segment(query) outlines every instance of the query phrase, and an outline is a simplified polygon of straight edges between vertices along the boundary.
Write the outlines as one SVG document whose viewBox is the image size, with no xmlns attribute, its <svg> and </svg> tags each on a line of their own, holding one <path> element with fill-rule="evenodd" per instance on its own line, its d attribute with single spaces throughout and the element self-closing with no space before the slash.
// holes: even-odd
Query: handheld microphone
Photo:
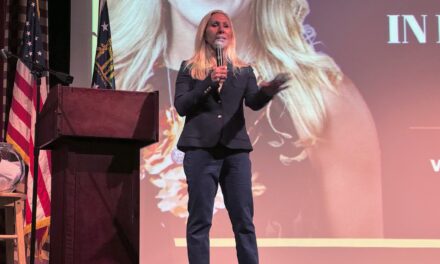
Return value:
<svg viewBox="0 0 440 264">
<path fill-rule="evenodd" d="M 218 66 L 222 66 L 224 65 L 223 60 L 223 48 L 224 44 L 222 40 L 218 39 L 215 42 L 216 57 L 217 65 Z"/>
<path fill-rule="evenodd" d="M 215 45 L 216 57 L 217 67 L 222 66 L 224 65 L 223 56 L 224 39 L 216 39 L 214 43 Z M 220 81 L 217 90 L 219 94 L 221 90 L 223 85 L 223 81 Z"/>
</svg>

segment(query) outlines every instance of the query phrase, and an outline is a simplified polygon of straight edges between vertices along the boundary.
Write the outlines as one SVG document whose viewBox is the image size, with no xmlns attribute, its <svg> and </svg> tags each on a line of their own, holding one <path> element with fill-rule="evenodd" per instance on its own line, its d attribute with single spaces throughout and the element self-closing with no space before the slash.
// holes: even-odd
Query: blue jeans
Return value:
<svg viewBox="0 0 440 264">
<path fill-rule="evenodd" d="M 189 215 L 186 234 L 189 264 L 204 264 L 209 263 L 209 233 L 212 221 L 214 201 L 219 183 L 222 189 L 226 208 L 229 214 L 235 236 L 237 255 L 240 264 L 258 264 L 258 253 L 256 241 L 255 228 L 253 222 L 253 205 L 251 177 L 251 164 L 248 151 L 230 149 L 220 146 L 212 148 L 194 148 L 186 151 L 183 164 L 187 180 L 189 197 L 188 206 Z"/>
</svg>

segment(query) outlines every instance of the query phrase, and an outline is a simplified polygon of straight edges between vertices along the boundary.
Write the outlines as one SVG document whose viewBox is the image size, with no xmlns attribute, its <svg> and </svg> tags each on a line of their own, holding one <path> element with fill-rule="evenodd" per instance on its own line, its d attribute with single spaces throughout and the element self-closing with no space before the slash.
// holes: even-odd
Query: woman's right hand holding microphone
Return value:
<svg viewBox="0 0 440 264">
<path fill-rule="evenodd" d="M 211 78 L 214 82 L 218 82 L 220 86 L 223 84 L 227 77 L 227 66 L 223 65 L 225 66 L 214 66 L 212 71 L 211 74 Z"/>
</svg>

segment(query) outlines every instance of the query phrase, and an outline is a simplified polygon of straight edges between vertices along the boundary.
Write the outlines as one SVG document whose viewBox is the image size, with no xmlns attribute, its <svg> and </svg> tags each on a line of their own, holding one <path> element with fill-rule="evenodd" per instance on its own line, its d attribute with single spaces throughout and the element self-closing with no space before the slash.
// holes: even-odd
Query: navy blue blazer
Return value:
<svg viewBox="0 0 440 264">
<path fill-rule="evenodd" d="M 191 77 L 189 69 L 183 61 L 176 80 L 176 88 L 174 102 L 175 108 L 180 116 L 186 116 L 184 128 L 177 145 L 178 149 L 184 151 L 189 148 L 198 147 L 206 148 L 215 146 L 219 144 L 232 149 L 239 149 L 251 151 L 252 147 L 246 128 L 243 107 L 243 102 L 247 106 L 254 110 L 258 110 L 264 107 L 272 98 L 261 91 L 257 85 L 255 74 L 250 66 L 241 68 L 233 72 L 231 64 L 228 64 L 228 74 L 220 93 L 218 93 L 218 84 L 211 80 L 210 74 L 203 80 L 198 80 Z"/>
</svg>

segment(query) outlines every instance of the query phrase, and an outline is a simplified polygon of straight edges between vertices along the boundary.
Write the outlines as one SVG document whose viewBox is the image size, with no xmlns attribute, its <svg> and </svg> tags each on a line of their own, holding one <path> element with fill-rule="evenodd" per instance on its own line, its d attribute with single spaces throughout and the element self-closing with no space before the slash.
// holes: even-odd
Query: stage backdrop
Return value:
<svg viewBox="0 0 440 264">
<path fill-rule="evenodd" d="M 258 112 L 247 111 L 248 130 L 255 149 L 252 154 L 255 219 L 261 263 L 437 263 L 440 259 L 440 213 L 438 209 L 440 178 L 440 86 L 440 5 L 433 0 L 369 1 L 316 0 L 278 1 L 259 0 L 195 1 L 124 1 L 108 0 L 114 53 L 117 89 L 143 91 L 160 90 L 160 142 L 141 151 L 141 202 L 140 263 L 187 263 L 185 237 L 187 190 L 182 164 L 184 154 L 175 147 L 185 120 L 173 108 L 174 84 L 181 61 L 192 56 L 196 27 L 204 14 L 213 9 L 222 9 L 231 16 L 236 30 L 238 54 L 247 62 L 253 65 L 259 80 L 268 79 L 279 70 L 289 72 L 299 81 L 277 97 L 264 109 Z M 236 263 L 233 235 L 220 189 L 216 198 L 211 236 L 211 263 Z M 313 70 L 319 68 L 333 69 L 332 84 L 319 86 L 313 85 Z M 76 68 L 90 69 L 91 61 L 77 60 Z M 81 16 L 72 16 L 73 20 L 81 21 Z M 90 83 L 76 83 L 85 86 Z"/>
</svg>

